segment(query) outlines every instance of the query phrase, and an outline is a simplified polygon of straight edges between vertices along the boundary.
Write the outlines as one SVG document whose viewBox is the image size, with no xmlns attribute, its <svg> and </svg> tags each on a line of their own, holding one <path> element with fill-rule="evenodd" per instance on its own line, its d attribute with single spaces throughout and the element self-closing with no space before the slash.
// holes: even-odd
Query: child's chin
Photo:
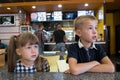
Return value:
<svg viewBox="0 0 120 80">
<path fill-rule="evenodd" d="M 33 58 L 35 59 L 31 59 L 31 61 L 35 61 L 37 59 Z"/>
<path fill-rule="evenodd" d="M 97 41 L 95 40 L 93 40 L 92 43 Z"/>
</svg>

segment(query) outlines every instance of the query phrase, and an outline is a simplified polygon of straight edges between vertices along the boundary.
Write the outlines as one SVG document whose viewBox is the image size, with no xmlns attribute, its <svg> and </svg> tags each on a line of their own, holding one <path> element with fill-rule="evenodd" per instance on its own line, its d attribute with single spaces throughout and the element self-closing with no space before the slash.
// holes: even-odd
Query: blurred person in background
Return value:
<svg viewBox="0 0 120 80">
<path fill-rule="evenodd" d="M 1 42 L 1 39 L 0 42 L 0 49 L 6 49 L 7 47 L 7 45 Z"/>
<path fill-rule="evenodd" d="M 56 42 L 56 44 L 53 50 L 58 50 L 62 52 L 64 52 L 66 49 L 65 45 L 66 37 L 65 33 L 62 29 L 62 25 L 60 24 L 57 25 L 57 31 L 56 29 L 53 33 L 53 42 Z"/>
<path fill-rule="evenodd" d="M 61 60 L 65 58 L 63 57 L 65 54 L 66 47 L 65 43 L 66 39 L 67 41 L 65 33 L 62 29 L 62 25 L 60 24 L 57 25 L 57 31 L 56 29 L 53 33 L 53 42 L 57 42 L 56 43 L 53 49 L 55 51 L 60 51 L 60 58 Z"/>
<path fill-rule="evenodd" d="M 42 24 L 40 24 L 38 29 L 39 30 L 35 31 L 35 35 L 38 37 L 40 44 L 40 53 L 43 53 L 44 49 L 44 43 L 46 42 L 46 38 L 43 31 L 44 29 L 44 25 Z"/>
</svg>

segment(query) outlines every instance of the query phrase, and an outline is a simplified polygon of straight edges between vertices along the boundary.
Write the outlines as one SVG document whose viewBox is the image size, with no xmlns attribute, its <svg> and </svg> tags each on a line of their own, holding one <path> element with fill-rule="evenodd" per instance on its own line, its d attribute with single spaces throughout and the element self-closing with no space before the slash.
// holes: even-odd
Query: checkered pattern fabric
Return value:
<svg viewBox="0 0 120 80">
<path fill-rule="evenodd" d="M 31 72 L 36 72 L 35 66 L 26 67 L 22 64 L 20 60 L 18 60 L 16 66 L 14 70 L 14 72 L 18 72 L 16 73 L 21 72 L 28 72 L 33 73 Z"/>
<path fill-rule="evenodd" d="M 50 67 L 48 62 L 47 59 L 44 59 L 41 72 L 49 72 L 50 71 Z"/>
<path fill-rule="evenodd" d="M 14 70 L 14 72 L 18 73 L 21 72 L 29 72 L 27 73 L 37 72 L 36 68 L 34 67 L 36 66 L 26 67 L 22 64 L 20 60 L 18 60 L 16 66 Z M 43 57 L 43 61 L 42 65 L 43 63 L 42 67 L 41 72 L 49 72 L 50 71 L 50 67 L 48 62 L 46 58 L 45 60 Z"/>
</svg>

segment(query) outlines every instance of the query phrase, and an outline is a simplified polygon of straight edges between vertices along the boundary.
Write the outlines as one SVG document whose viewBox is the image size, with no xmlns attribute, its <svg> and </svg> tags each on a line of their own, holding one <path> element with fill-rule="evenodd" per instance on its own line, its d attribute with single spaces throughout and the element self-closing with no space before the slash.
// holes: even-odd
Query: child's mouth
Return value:
<svg viewBox="0 0 120 80">
<path fill-rule="evenodd" d="M 92 39 L 96 40 L 98 38 L 95 36 L 93 36 Z"/>
<path fill-rule="evenodd" d="M 33 55 L 30 57 L 35 58 L 36 58 L 36 55 Z"/>
</svg>

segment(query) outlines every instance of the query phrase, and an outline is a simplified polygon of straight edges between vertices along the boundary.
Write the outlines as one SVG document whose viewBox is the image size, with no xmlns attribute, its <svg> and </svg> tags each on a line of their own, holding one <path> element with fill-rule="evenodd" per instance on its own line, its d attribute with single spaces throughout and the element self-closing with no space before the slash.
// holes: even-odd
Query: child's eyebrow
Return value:
<svg viewBox="0 0 120 80">
<path fill-rule="evenodd" d="M 92 27 L 94 26 L 92 25 L 88 25 Z"/>
<path fill-rule="evenodd" d="M 90 25 L 92 24 L 88 25 L 94 27 L 94 25 Z M 95 25 L 96 28 L 98 25 Z"/>
</svg>

